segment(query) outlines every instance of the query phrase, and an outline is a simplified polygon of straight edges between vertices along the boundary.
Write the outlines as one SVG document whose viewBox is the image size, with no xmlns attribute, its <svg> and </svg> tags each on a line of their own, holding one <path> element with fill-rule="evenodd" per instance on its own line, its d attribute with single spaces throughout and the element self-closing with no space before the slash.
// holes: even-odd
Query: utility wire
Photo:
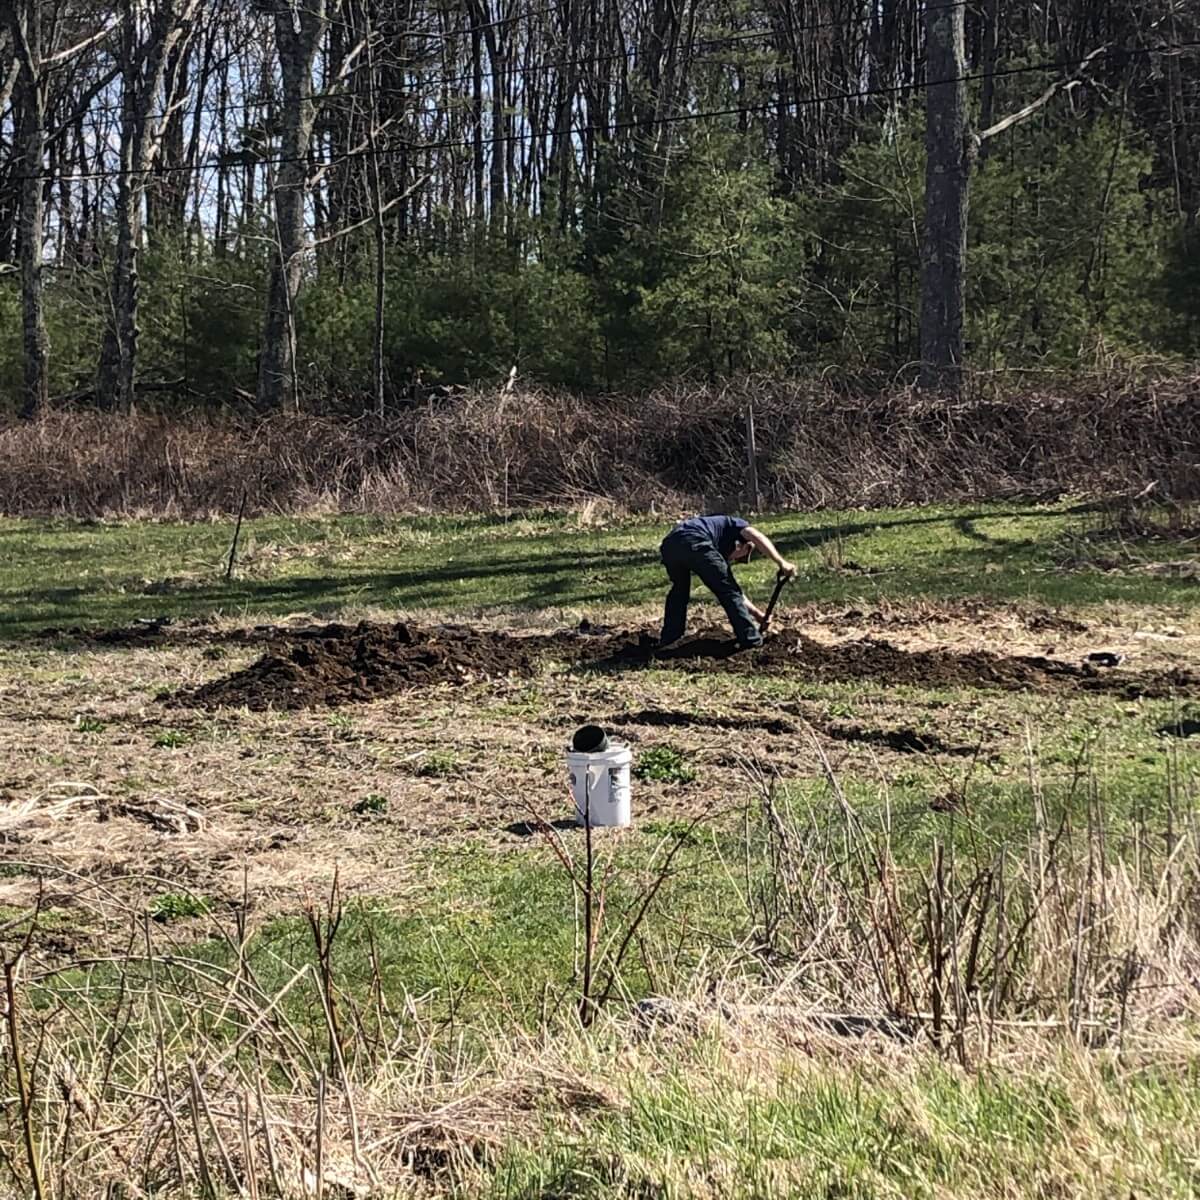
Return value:
<svg viewBox="0 0 1200 1200">
<path fill-rule="evenodd" d="M 641 48 L 631 47 L 625 50 L 600 55 L 514 66 L 504 71 L 505 80 L 521 79 L 571 68 L 591 66 L 635 58 L 642 52 Z M 776 30 L 753 30 L 706 38 L 693 42 L 682 42 L 673 47 L 686 53 L 776 37 Z M 190 114 L 207 113 L 212 114 L 247 105 L 260 107 L 278 102 L 272 98 L 239 101 L 224 106 L 210 105 L 178 107 L 147 114 L 156 120 L 165 117 L 177 110 Z M 821 22 L 791 27 L 787 33 L 794 34 L 837 28 L 851 29 L 864 26 L 870 18 L 864 16 L 857 19 Z M 476 73 L 472 70 L 455 75 L 437 76 L 420 80 L 418 86 L 427 91 L 455 84 L 473 82 Z M 346 91 L 332 91 L 313 95 L 313 103 L 320 103 L 347 98 L 358 99 L 360 94 Z M 118 104 L 88 106 L 87 115 L 123 113 L 123 106 Z M 974 0 L 952 0 L 952 2 L 927 7 L 924 11 L 942 11 L 968 6 Z M 376 87 L 376 95 L 413 96 L 413 89 Z M 705 59 L 706 65 L 735 66 L 741 64 Z M 346 74 L 348 78 L 366 67 L 354 67 Z M 406 66 L 402 68 L 416 73 L 421 67 Z M 485 79 L 494 73 L 489 70 L 480 70 Z M 474 32 L 470 28 L 462 33 Z"/>
<path fill-rule="evenodd" d="M 1079 67 L 1106 57 L 1129 58 L 1162 53 L 1171 53 L 1200 47 L 1200 39 L 1141 48 L 1115 48 L 1075 59 L 1049 61 L 987 72 L 970 72 L 942 79 L 801 97 L 787 102 L 789 106 L 801 107 L 927 90 L 932 87 Z M 382 157 L 479 146 L 491 146 L 551 136 L 556 130 L 532 130 L 479 138 L 446 139 L 430 142 L 405 141 L 396 146 L 356 149 L 319 161 L 310 155 L 257 158 L 250 165 L 257 167 L 303 163 L 318 169 L 375 155 Z M 779 98 L 752 104 L 672 114 L 650 119 L 570 126 L 565 132 L 574 135 L 598 133 L 610 134 L 626 130 L 674 125 L 724 116 L 757 114 L 780 106 Z M 217 160 L 204 163 L 156 165 L 146 169 L 106 169 L 67 175 L 46 173 L 12 176 L 19 181 L 33 179 L 56 182 L 79 182 L 142 175 L 149 176 L 220 169 L 227 165 Z"/>
</svg>

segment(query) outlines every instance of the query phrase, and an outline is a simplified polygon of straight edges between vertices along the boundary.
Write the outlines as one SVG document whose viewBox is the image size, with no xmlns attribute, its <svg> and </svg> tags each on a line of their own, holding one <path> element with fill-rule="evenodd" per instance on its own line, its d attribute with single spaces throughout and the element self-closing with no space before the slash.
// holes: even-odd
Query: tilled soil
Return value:
<svg viewBox="0 0 1200 1200">
<path fill-rule="evenodd" d="M 408 689 L 507 675 L 531 675 L 537 670 L 544 652 L 533 640 L 455 626 L 420 629 L 404 623 L 377 626 L 365 623 L 355 627 L 336 625 L 285 632 L 262 657 L 244 669 L 172 697 L 173 705 L 209 709 L 227 706 L 281 710 L 340 705 L 383 698 Z"/>
<path fill-rule="evenodd" d="M 745 652 L 717 631 L 707 631 L 658 651 L 646 631 L 566 631 L 548 634 L 520 634 L 455 625 L 361 624 L 258 631 L 269 651 L 247 668 L 169 698 L 174 705 L 207 709 L 230 706 L 258 709 L 298 709 L 370 701 L 417 688 L 506 676 L 530 677 L 550 662 L 566 668 L 617 671 L 669 668 L 688 671 L 787 674 L 799 680 L 821 682 L 864 682 L 942 689 L 973 687 L 1023 691 L 1100 691 L 1130 698 L 1200 697 L 1200 675 L 1180 669 L 1148 671 L 1110 669 L 1036 656 L 1003 656 L 981 651 L 957 652 L 941 648 L 906 651 L 887 641 L 870 638 L 826 644 L 785 629 L 768 637 L 762 647 Z"/>
</svg>

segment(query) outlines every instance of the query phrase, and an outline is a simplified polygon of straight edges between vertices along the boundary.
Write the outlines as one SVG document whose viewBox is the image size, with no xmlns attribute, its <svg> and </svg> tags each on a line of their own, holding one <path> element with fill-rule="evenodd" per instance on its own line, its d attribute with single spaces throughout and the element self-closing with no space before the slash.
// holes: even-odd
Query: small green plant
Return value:
<svg viewBox="0 0 1200 1200">
<path fill-rule="evenodd" d="M 198 917 L 206 914 L 212 909 L 208 899 L 189 893 L 163 893 L 153 899 L 148 907 L 149 915 L 156 921 L 164 923 L 187 917 Z"/>
<path fill-rule="evenodd" d="M 174 749 L 188 745 L 192 740 L 191 736 L 187 731 L 179 729 L 166 729 L 159 732 L 154 739 L 153 745 L 157 748 L 167 748 Z"/>
<path fill-rule="evenodd" d="M 428 753 L 419 763 L 415 772 L 419 777 L 432 777 L 443 778 L 457 776 L 462 772 L 462 763 L 459 757 L 455 752 L 447 750 L 436 750 Z"/>
<path fill-rule="evenodd" d="M 358 800 L 352 807 L 352 812 L 359 815 L 385 814 L 388 808 L 388 801 L 386 797 L 377 793 L 371 793 Z"/>
<path fill-rule="evenodd" d="M 354 733 L 354 724 L 353 719 L 349 714 L 337 712 L 330 715 L 328 721 L 330 728 L 338 738 L 345 739 L 351 738 Z"/>
<path fill-rule="evenodd" d="M 76 729 L 81 732 L 88 733 L 100 733 L 104 731 L 106 727 L 106 723 L 97 717 L 82 715 L 76 715 L 75 723 Z"/>
<path fill-rule="evenodd" d="M 664 819 L 644 822 L 641 827 L 645 833 L 652 836 L 680 841 L 687 845 L 697 844 L 701 838 L 693 823 L 682 819 Z"/>
<path fill-rule="evenodd" d="M 652 747 L 639 755 L 633 773 L 637 779 L 660 782 L 686 784 L 696 780 L 696 771 L 686 760 L 682 752 L 676 748 L 668 745 Z"/>
</svg>

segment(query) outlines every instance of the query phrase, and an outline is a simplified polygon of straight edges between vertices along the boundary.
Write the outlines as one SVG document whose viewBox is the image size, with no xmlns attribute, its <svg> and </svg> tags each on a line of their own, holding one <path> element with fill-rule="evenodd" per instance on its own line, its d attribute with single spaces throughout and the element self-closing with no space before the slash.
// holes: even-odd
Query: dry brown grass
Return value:
<svg viewBox="0 0 1200 1200">
<path fill-rule="evenodd" d="M 819 383 L 751 378 L 719 387 L 668 385 L 640 395 L 585 398 L 539 390 L 516 394 L 468 391 L 394 414 L 385 422 L 324 416 L 57 412 L 0 429 L 0 513 L 25 515 L 192 517 L 236 512 L 245 488 L 250 513 L 332 511 L 393 512 L 491 510 L 604 501 L 624 510 L 694 506 L 717 494 L 746 505 L 742 413 L 753 402 L 760 450 L 759 472 L 763 505 L 806 509 L 887 505 L 1012 496 L 1133 494 L 1149 487 L 1158 498 L 1194 499 L 1200 489 L 1200 399 L 1194 374 L 1152 379 L 1113 376 L 1077 382 L 1059 389 L 948 402 L 902 390 L 852 398 Z"/>
<path fill-rule="evenodd" d="M 224 961 L 181 956 L 171 936 L 133 919 L 124 948 L 86 974 L 6 949 L 13 998 L 7 1006 L 9 1054 L 0 1079 L 11 1092 L 0 1133 L 0 1155 L 11 1176 L 41 1196 L 383 1197 L 492 1194 L 493 1173 L 508 1152 L 554 1159 L 546 1139 L 576 1151 L 585 1170 L 602 1162 L 676 1181 L 683 1195 L 743 1195 L 736 1130 L 759 1106 L 768 1136 L 771 1106 L 786 1088 L 817 1126 L 832 1096 L 877 1092 L 919 1146 L 945 1136 L 931 1086 L 1023 1088 L 1050 1085 L 1071 1095 L 1079 1113 L 1053 1135 L 1055 1194 L 1105 1195 L 1111 1139 L 1128 1121 L 1129 1094 L 1151 1072 L 1191 1072 L 1199 1060 L 1197 829 L 1183 822 L 1143 874 L 1107 856 L 1102 825 L 1038 836 L 1008 848 L 1004 878 L 934 858 L 928 874 L 896 863 L 887 826 L 860 820 L 849 805 L 827 830 L 781 816 L 767 780 L 748 812 L 750 836 L 769 839 L 771 870 L 755 884 L 769 923 L 710 957 L 693 983 L 651 1005 L 612 1005 L 589 1033 L 548 1021 L 528 1033 L 482 1024 L 471 1053 L 426 1015 L 419 997 L 387 995 L 378 978 L 355 990 L 319 959 L 294 967 L 281 988 L 265 989 L 246 953 L 248 928 L 230 924 Z M 998 1113 L 991 1128 L 954 1130 L 983 1157 L 981 1175 L 939 1195 L 1017 1196 L 1021 1171 L 1039 1170 L 1043 1147 Z M 1130 1166 L 1149 1182 L 1166 1154 L 1191 1154 L 1195 1135 L 1167 1109 L 1139 1125 L 1130 1150 L 1152 1137 L 1153 1152 Z M 655 1121 L 705 1130 L 704 1162 L 669 1153 L 651 1159 Z M 336 890 L 306 905 L 317 942 L 335 939 L 341 911 Z M 767 1165 L 800 1190 L 812 1167 L 807 1141 L 797 1138 L 789 1156 Z M 1013 1147 L 987 1163 L 989 1139 L 1012 1137 Z M 13 1083 L 14 1047 L 29 1070 L 26 1084 Z M 618 1184 L 582 1195 L 628 1195 Z M 32 1006 L 48 987 L 57 1003 Z M 1036 1161 L 1005 1163 L 1008 1152 Z M 1181 1194 L 1167 1187 L 1134 1194 Z"/>
<path fill-rule="evenodd" d="M 580 1178 L 612 1170 L 616 1180 L 577 1196 L 647 1195 L 664 1179 L 681 1195 L 821 1194 L 809 1133 L 763 1169 L 779 1172 L 773 1187 L 747 1184 L 748 1135 L 774 1140 L 780 1093 L 814 1125 L 835 1096 L 875 1095 L 898 1131 L 894 1155 L 969 1147 L 961 1182 L 926 1187 L 939 1196 L 1186 1194 L 1154 1173 L 1196 1152 L 1195 1107 L 1131 1116 L 1131 1099 L 1155 1070 L 1187 1080 L 1200 1060 L 1200 839 L 1194 795 L 1174 775 L 1171 815 L 1117 837 L 1098 797 L 1110 764 L 1098 756 L 1079 787 L 1098 791 L 1066 829 L 1045 813 L 1007 843 L 915 862 L 891 807 L 860 808 L 846 790 L 851 778 L 877 779 L 882 794 L 908 761 L 866 748 L 847 753 L 818 735 L 830 699 L 756 691 L 746 679 L 715 678 L 701 690 L 682 678 L 497 680 L 471 689 L 403 695 L 342 713 L 174 715 L 152 704 L 157 689 L 232 669 L 243 652 L 213 663 L 201 642 L 153 649 L 8 651 L 0 684 L 0 736 L 11 756 L 0 782 L 5 864 L 32 872 L 0 880 L 0 904 L 43 908 L 44 933 L 14 969 L 16 1035 L 0 1030 L 0 1178 L 29 1195 L 32 1175 L 10 1046 L 19 1044 L 30 1068 L 29 1119 L 47 1197 L 434 1197 L 573 1193 L 493 1185 L 497 1164 L 513 1151 L 529 1157 L 577 1154 Z M 750 879 L 736 830 L 723 868 L 747 897 L 746 926 L 709 946 L 699 975 L 665 995 L 656 1021 L 614 997 L 588 1034 L 545 1019 L 519 1032 L 500 1003 L 494 1023 L 448 1030 L 421 997 L 346 979 L 337 953 L 328 980 L 314 963 L 290 965 L 281 987 L 263 985 L 246 950 L 247 939 L 277 914 L 311 914 L 323 930 L 337 914 L 323 902 L 336 863 L 342 895 L 380 893 L 407 904 L 402 856 L 434 841 L 481 840 L 534 856 L 542 847 L 503 832 L 532 796 L 553 817 L 566 809 L 558 743 L 576 715 L 674 709 L 696 717 L 777 718 L 783 703 L 801 732 L 769 738 L 710 726 L 623 725 L 623 736 L 680 745 L 702 771 L 698 786 L 638 785 L 639 820 L 675 821 L 734 797 L 745 801 L 746 844 L 771 870 Z M 1025 697 L 899 698 L 877 689 L 856 699 L 856 719 L 879 725 L 928 719 L 957 739 L 989 720 L 1036 798 L 1053 782 L 1025 725 L 1069 720 L 1061 700 Z M 1015 1089 L 1068 1091 L 1077 1110 L 1043 1145 L 1003 1113 L 983 1132 L 950 1121 L 931 1090 L 982 1087 L 998 1076 Z M 193 889 L 221 901 L 208 916 L 161 926 L 144 919 L 149 895 Z M 982 625 L 966 612 L 940 614 L 945 637 L 1033 637 L 1014 612 Z M 828 803 L 807 808 L 780 802 L 776 776 L 824 778 Z M 875 614 L 891 637 L 927 637 L 928 608 Z M 912 1041 L 878 1029 L 846 1038 L 829 1017 L 903 1018 Z M 348 811 L 351 799 L 379 788 L 393 801 L 387 819 L 361 820 Z M 865 1134 L 847 1114 L 846 1142 L 819 1150 L 837 1162 L 862 1159 Z M 465 776 L 417 774 L 421 755 L 454 751 Z M 0 954 L 12 963 L 25 918 L 0 915 Z M 675 1150 L 676 1128 L 700 1130 L 710 1141 L 704 1155 Z M 907 1194 L 882 1159 L 873 1195 Z M 167 802 L 164 828 L 125 806 Z M 1108 1186 L 1116 1154 L 1133 1175 L 1124 1191 Z M 166 730 L 188 734 L 185 745 L 157 744 Z M 961 832 L 977 813 L 968 808 L 952 817 Z M 222 952 L 197 955 L 198 936 Z"/>
</svg>

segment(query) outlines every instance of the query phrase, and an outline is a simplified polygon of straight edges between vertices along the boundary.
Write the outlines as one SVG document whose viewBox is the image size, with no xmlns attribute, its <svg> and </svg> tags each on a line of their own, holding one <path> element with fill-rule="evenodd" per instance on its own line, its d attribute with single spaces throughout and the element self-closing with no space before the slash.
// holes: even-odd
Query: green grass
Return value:
<svg viewBox="0 0 1200 1200">
<path fill-rule="evenodd" d="M 1194 878 L 1178 839 L 1193 836 L 1200 770 L 1188 743 L 1157 732 L 1181 716 L 1176 705 L 1098 695 L 1022 694 L 796 682 L 784 676 L 696 676 L 662 670 L 635 703 L 735 711 L 744 702 L 869 729 L 930 729 L 953 745 L 982 743 L 979 757 L 878 754 L 830 741 L 840 795 L 808 757 L 808 772 L 784 766 L 768 817 L 749 777 L 734 782 L 704 746 L 641 741 L 634 806 L 666 799 L 627 832 L 597 838 L 606 891 L 599 976 L 669 846 L 684 843 L 621 968 L 620 985 L 594 1030 L 578 1030 L 580 915 L 565 869 L 542 838 L 429 840 L 408 848 L 399 893 L 348 899 L 332 952 L 336 1000 L 365 1094 L 378 1084 L 369 1057 L 387 1047 L 413 1070 L 413 1092 L 378 1102 L 419 1113 L 442 1081 L 455 1104 L 494 1071 L 560 1069 L 603 1087 L 612 1101 L 582 1109 L 537 1091 L 522 1116 L 534 1124 L 442 1178 L 446 1194 L 475 1198 L 832 1197 L 1192 1196 L 1197 1187 L 1200 1092 L 1192 1019 L 1172 1016 L 1169 1046 L 1095 1047 L 1036 1033 L 1023 1051 L 959 1068 L 924 1041 L 911 1047 L 809 1046 L 803 1033 L 763 1052 L 750 1032 L 670 1031 L 645 1038 L 607 1025 L 645 995 L 703 998 L 729 984 L 852 1005 L 873 986 L 866 966 L 838 993 L 838 974 L 866 945 L 854 924 L 881 910 L 870 855 L 887 840 L 893 895 L 905 907 L 913 974 L 924 998 L 926 891 L 940 853 L 965 920 L 972 911 L 972 883 L 1000 862 L 1014 930 L 1037 856 L 1065 822 L 1064 853 L 1051 873 L 1059 972 L 1068 983 L 1075 880 L 1095 862 L 1124 869 L 1145 895 L 1136 920 L 1168 919 L 1156 897 Z M 43 626 L 114 625 L 153 615 L 334 613 L 361 605 L 471 613 L 520 607 L 596 614 L 613 605 L 658 605 L 664 585 L 654 551 L 664 527 L 633 522 L 594 532 L 565 515 L 537 514 L 508 522 L 483 518 L 264 520 L 250 523 L 239 575 L 223 583 L 226 526 L 0 522 L 0 637 L 20 638 Z M 1092 538 L 1096 517 L 1056 504 L 766 517 L 760 522 L 807 571 L 784 600 L 855 604 L 978 596 L 1077 608 L 1111 601 L 1193 608 L 1197 585 L 1136 572 L 1136 555 L 1181 558 L 1172 544 L 1135 547 L 1124 571 L 1081 566 L 1079 549 L 1113 552 Z M 138 901 L 160 953 L 157 961 L 72 966 L 27 987 L 30 1046 L 39 1020 L 59 1023 L 62 1055 L 83 1064 L 99 1061 L 92 1031 L 62 1015 L 114 1005 L 132 1052 L 116 1075 L 132 1096 L 157 1087 L 148 1040 L 167 1021 L 169 1055 L 207 1061 L 243 1033 L 247 1016 L 225 1005 L 239 962 L 229 895 L 218 901 L 177 889 Z M 280 1004 L 280 1015 L 318 1064 L 330 1053 L 312 932 L 298 902 L 285 915 L 254 921 L 243 964 L 267 998 L 313 967 Z M 419 778 L 470 780 L 478 766 L 458 745 L 416 743 L 395 781 L 357 785 L 330 808 L 383 836 Z M 120 786 L 136 793 L 187 756 L 173 752 L 240 735 L 154 727 Z M 483 696 L 473 715 L 534 725 L 557 703 L 548 677 Z M 369 753 L 373 726 L 363 710 L 320 716 L 321 745 Z M 129 737 L 119 717 L 69 710 L 70 733 L 92 753 Z M 1117 906 L 1094 921 L 1096 972 L 1128 952 Z M 29 686 L 89 679 L 76 660 L 39 646 Z M 1018 1018 L 1065 1012 L 1044 998 L 1047 964 L 1008 1010 Z M 308 1103 L 315 1086 L 269 1067 L 268 1083 Z M 52 949 L 79 915 L 57 909 L 41 917 Z M 771 569 L 761 562 L 739 574 L 750 592 L 765 590 Z M 584 853 L 580 830 L 557 830 L 577 869 Z M 711 822 L 692 827 L 689 805 L 711 803 Z M 789 845 L 802 849 L 790 874 L 776 857 Z M 999 935 L 993 918 L 983 924 L 983 954 Z M 293 718 L 279 717 L 270 739 L 286 739 Z M 160 997 L 125 1014 L 122 997 Z M 1146 934 L 1142 954 L 1160 958 L 1159 942 Z M 14 1124 L 3 1145 L 20 1160 Z M 1112 990 L 1091 997 L 1111 1015 Z M 0 909 L 0 927 L 27 910 Z M 237 1065 L 256 1068 L 249 1042 Z"/>
<path fill-rule="evenodd" d="M 225 523 L 178 524 L 0 520 L 0 636 L 18 636 L 41 627 L 120 624 L 140 616 L 269 615 L 300 611 L 329 614 L 351 605 L 468 612 L 505 608 L 597 611 L 614 604 L 657 603 L 665 586 L 656 548 L 669 523 L 624 522 L 600 530 L 583 528 L 572 514 L 545 513 L 517 517 L 354 517 L 254 520 L 244 527 L 241 564 L 229 583 L 222 578 L 231 530 Z M 1194 580 L 1157 578 L 1135 570 L 1135 558 L 1170 559 L 1181 554 L 1171 543 L 1114 544 L 1095 537 L 1098 519 L 1092 511 L 1062 504 L 1019 504 L 763 516 L 759 522 L 800 565 L 803 575 L 783 601 L 873 602 L 918 597 L 933 599 L 980 595 L 1054 605 L 1123 601 L 1193 607 L 1200 591 Z M 741 572 L 748 591 L 765 593 L 772 569 L 761 560 Z M 1127 568 L 1101 571 L 1080 564 L 1080 554 L 1112 555 L 1117 549 Z"/>
<path fill-rule="evenodd" d="M 511 1150 L 497 1172 L 488 1195 L 497 1198 L 567 1197 L 720 1196 L 757 1200 L 780 1196 L 853 1198 L 980 1196 L 1187 1196 L 1195 1183 L 1195 1166 L 1172 1150 L 1179 1137 L 1178 1117 L 1197 1111 L 1194 1071 L 1184 1080 L 1163 1072 L 1133 1072 L 1132 1082 L 1080 1071 L 1074 1062 L 1012 1074 L 987 1071 L 968 1076 L 931 1061 L 886 1079 L 866 1061 L 808 1066 L 797 1060 L 771 1081 L 758 1078 L 715 1053 L 695 1054 L 666 1076 L 635 1073 L 623 1083 L 624 1107 L 595 1115 L 575 1137 L 548 1136 L 542 1146 Z M 1070 1092 L 1083 1081 L 1105 1108 L 1097 1112 Z"/>
<path fill-rule="evenodd" d="M 695 781 L 697 774 L 696 769 L 687 762 L 684 754 L 677 748 L 667 745 L 647 747 L 639 754 L 633 772 L 635 778 L 665 783 L 687 784 Z"/>
<path fill-rule="evenodd" d="M 191 744 L 192 736 L 188 731 L 179 729 L 164 729 L 156 735 L 153 742 L 154 748 L 169 749 L 177 749 Z"/>
<path fill-rule="evenodd" d="M 461 755 L 449 750 L 434 750 L 425 754 L 415 766 L 414 773 L 420 777 L 435 778 L 453 778 L 462 775 L 464 765 Z"/>
<path fill-rule="evenodd" d="M 364 1072 L 360 1095 L 381 1084 L 364 1060 L 386 1048 L 392 1087 L 400 1064 L 413 1063 L 416 1096 L 396 1102 L 406 1114 L 443 1080 L 469 1128 L 471 1089 L 510 1069 L 539 1099 L 522 1101 L 531 1124 L 488 1151 L 439 1167 L 443 1194 L 472 1198 L 622 1200 L 638 1197 L 883 1197 L 1140 1196 L 1189 1197 L 1197 1181 L 1200 1061 L 1179 1047 L 1158 1063 L 1143 1048 L 1126 1062 L 1117 1049 L 1043 1040 L 965 1071 L 928 1045 L 860 1045 L 851 1038 L 812 1043 L 803 1031 L 672 1027 L 640 1034 L 602 1023 L 585 1035 L 573 1019 L 579 989 L 577 915 L 566 873 L 548 846 L 538 839 L 502 854 L 482 844 L 425 851 L 403 898 L 350 901 L 339 923 L 330 960 L 346 1044 Z M 753 952 L 762 915 L 780 881 L 762 839 L 769 821 L 752 810 L 691 831 L 626 964 L 610 1013 L 620 1018 L 641 995 L 706 996 L 697 982 L 770 984 L 786 977 L 802 1005 L 827 956 L 806 965 L 807 939 L 779 961 Z M 296 915 L 267 922 L 250 938 L 242 968 L 229 936 L 178 947 L 151 968 L 142 959 L 63 972 L 32 991 L 28 1019 L 49 1019 L 82 993 L 101 1006 L 153 990 L 159 1007 L 122 1018 L 121 1037 L 134 1046 L 165 1022 L 171 1054 L 217 1057 L 245 1033 L 246 1014 L 227 1005 L 230 980 L 243 971 L 267 997 L 279 993 L 306 964 L 315 972 L 280 1003 L 279 1014 L 317 1064 L 331 1061 L 327 1019 L 316 982 L 317 957 L 308 919 Z M 599 839 L 601 876 L 608 880 L 602 947 L 619 940 L 663 851 L 686 827 L 668 820 Z M 998 853 L 960 818 L 927 811 L 918 825 L 893 831 L 900 887 L 911 899 L 930 877 L 935 842 L 963 869 L 957 887 Z M 817 785 L 777 798 L 791 829 L 834 869 L 849 829 L 835 795 Z M 1025 861 L 1038 830 L 1031 788 L 1005 784 L 981 789 L 976 802 L 1009 844 L 1011 870 Z M 1104 805 L 1105 824 L 1131 818 L 1167 787 L 1166 766 L 1138 792 L 1124 775 L 1100 777 L 1091 760 L 1083 791 Z M 159 921 L 214 917 L 202 897 L 165 892 L 149 908 Z M 266 1069 L 268 1086 L 294 1093 L 297 1082 L 244 1041 L 235 1061 L 245 1070 Z M 847 794 L 864 824 L 883 829 L 881 798 L 855 786 Z M 832 892 L 837 907 L 859 903 L 853 865 Z M 576 1110 L 568 1097 L 575 1079 L 606 1098 Z M 1043 804 L 1052 821 L 1075 802 L 1049 789 Z M 583 835 L 574 829 L 562 838 L 576 866 L 582 861 Z M 544 1078 L 568 1080 L 565 1094 L 537 1090 Z M 211 1008 L 196 1003 L 197 980 L 209 979 Z M 807 895 L 808 877 L 793 880 L 792 905 Z M 59 1047 L 80 1060 L 89 1049 L 84 1040 Z M 835 918 L 831 910 L 813 914 L 814 929 Z M 1105 852 L 1125 856 L 1127 848 L 1115 837 Z M 920 905 L 909 914 L 918 937 Z"/>
<path fill-rule="evenodd" d="M 154 920 L 166 923 L 184 918 L 205 916 L 211 909 L 211 903 L 206 897 L 198 896 L 188 892 L 178 893 L 167 892 L 154 897 L 148 907 L 148 913 Z"/>
<path fill-rule="evenodd" d="M 492 845 L 472 844 L 417 851 L 404 898 L 348 901 L 336 940 L 334 960 L 339 989 L 362 1000 L 377 986 L 394 1008 L 410 997 L 421 997 L 424 1016 L 461 1037 L 482 1037 L 496 1027 L 533 1031 L 549 1016 L 571 1011 L 579 986 L 578 912 L 566 870 L 540 835 L 501 854 Z M 838 795 L 821 779 L 790 781 L 774 799 L 795 843 L 842 845 L 848 835 L 843 796 L 864 846 L 886 846 L 910 888 L 929 877 L 937 846 L 964 881 L 1007 854 L 1019 865 L 1030 846 L 1061 831 L 1076 842 L 1088 838 L 1089 816 L 1106 830 L 1106 852 L 1152 877 L 1164 860 L 1164 830 L 1186 821 L 1200 794 L 1200 762 L 1172 763 L 1168 749 L 1151 765 L 1132 752 L 1130 743 L 1089 744 L 1062 775 L 1040 765 L 1036 796 L 1021 768 L 1000 778 L 984 771 L 967 789 L 969 804 L 962 811 L 937 811 L 929 802 L 947 787 L 946 777 L 919 757 L 885 790 L 872 778 L 843 778 Z M 668 849 L 682 845 L 639 933 L 637 951 L 622 964 L 619 1000 L 686 989 L 704 963 L 749 938 L 762 919 L 759 893 L 775 864 L 765 845 L 767 820 L 752 802 L 746 814 L 716 813 L 707 821 L 647 820 L 618 835 L 597 838 L 597 879 L 606 881 L 599 961 L 620 941 Z M 269 994 L 283 987 L 300 964 L 316 962 L 309 921 L 299 915 L 270 920 L 252 940 L 247 951 L 256 979 Z M 152 900 L 149 912 L 160 922 L 205 915 L 211 903 L 188 893 L 164 893 Z M 232 970 L 235 958 L 229 941 L 217 938 L 197 943 L 183 953 Z M 584 845 L 582 832 L 572 827 L 557 834 L 581 879 Z M 309 999 L 307 1009 L 293 1013 L 323 1045 L 322 1016 Z M 353 806 L 355 812 L 384 814 L 387 799 L 372 793 Z M 1062 746 L 1077 746 L 1082 724 L 1063 732 Z M 755 978 L 760 967 L 749 957 L 738 971 Z"/>
</svg>

